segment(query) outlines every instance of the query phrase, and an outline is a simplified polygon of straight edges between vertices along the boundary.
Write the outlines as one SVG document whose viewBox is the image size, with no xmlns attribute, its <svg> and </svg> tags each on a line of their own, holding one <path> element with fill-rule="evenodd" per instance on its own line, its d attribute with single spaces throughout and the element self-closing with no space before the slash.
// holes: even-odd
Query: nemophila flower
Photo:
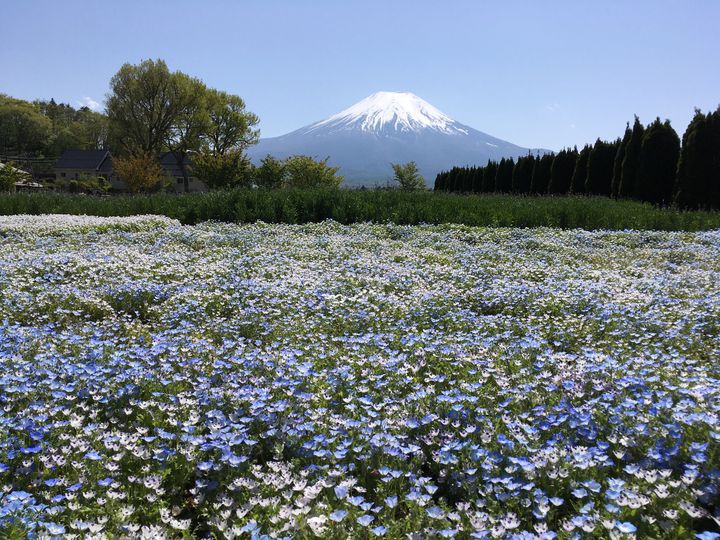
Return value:
<svg viewBox="0 0 720 540">
<path fill-rule="evenodd" d="M 365 527 L 369 526 L 374 520 L 374 516 L 368 514 L 364 514 L 356 519 L 357 523 Z"/>
<path fill-rule="evenodd" d="M 23 486 L 31 498 L 0 496 L 0 531 L 9 515 L 28 523 L 54 523 L 85 536 L 173 537 L 188 526 L 189 512 L 212 516 L 206 524 L 216 536 L 285 537 L 340 525 L 351 537 L 418 516 L 408 527 L 419 537 L 440 533 L 427 527 L 428 520 L 444 519 L 443 530 L 478 538 L 540 536 L 598 534 L 599 527 L 618 536 L 627 511 L 636 511 L 649 525 L 655 518 L 687 531 L 695 518 L 706 517 L 715 497 L 720 389 L 713 368 L 704 359 L 718 356 L 710 314 L 720 309 L 718 282 L 707 277 L 718 272 L 720 234 L 488 229 L 327 223 L 299 226 L 208 224 L 185 228 L 168 219 L 0 218 L 0 393 L 3 397 L 0 483 Z M 87 518 L 106 503 L 111 501 L 105 523 Z M 376 528 L 356 521 L 358 514 L 383 520 Z M 581 503 L 567 513 L 568 497 Z"/>
<path fill-rule="evenodd" d="M 346 516 L 347 516 L 348 512 L 344 510 L 334 510 L 329 516 L 330 519 L 335 522 L 342 522 Z"/>
</svg>

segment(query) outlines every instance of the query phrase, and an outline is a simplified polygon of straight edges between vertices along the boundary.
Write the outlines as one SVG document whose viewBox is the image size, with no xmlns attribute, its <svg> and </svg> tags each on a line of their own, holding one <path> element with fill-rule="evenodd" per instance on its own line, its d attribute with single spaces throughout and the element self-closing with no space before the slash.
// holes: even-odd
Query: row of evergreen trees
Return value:
<svg viewBox="0 0 720 540">
<path fill-rule="evenodd" d="M 720 209 L 720 108 L 706 115 L 697 110 L 681 141 L 668 120 L 662 121 L 658 118 L 648 126 L 644 126 L 636 116 L 632 127 L 628 124 L 623 137 L 611 142 L 600 140 L 581 149 L 564 149 L 556 154 L 535 155 L 529 154 L 516 160 L 503 158 L 499 162 L 489 161 L 485 167 L 457 167 L 437 175 L 434 190 L 439 191 L 488 193 L 492 192 L 526 194 L 583 194 L 635 199 L 659 205 L 675 204 L 683 208 L 709 208 Z"/>
</svg>

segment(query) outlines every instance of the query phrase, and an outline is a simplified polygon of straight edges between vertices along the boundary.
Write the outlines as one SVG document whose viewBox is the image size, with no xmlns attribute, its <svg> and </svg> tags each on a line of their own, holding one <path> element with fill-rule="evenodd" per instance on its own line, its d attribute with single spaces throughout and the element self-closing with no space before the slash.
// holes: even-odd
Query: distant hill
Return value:
<svg viewBox="0 0 720 540">
<path fill-rule="evenodd" d="M 304 154 L 319 158 L 329 157 L 329 163 L 340 168 L 340 173 L 346 177 L 346 185 L 369 185 L 383 184 L 392 178 L 391 163 L 416 162 L 428 185 L 432 185 L 438 172 L 455 166 L 472 165 L 485 165 L 488 160 L 522 156 L 530 152 L 541 154 L 548 150 L 524 148 L 486 134 L 452 119 L 427 102 L 412 93 L 377 92 L 348 108 L 328 118 L 282 136 L 262 139 L 248 151 L 251 158 L 257 164 L 267 153 L 282 159 L 294 154 Z"/>
</svg>

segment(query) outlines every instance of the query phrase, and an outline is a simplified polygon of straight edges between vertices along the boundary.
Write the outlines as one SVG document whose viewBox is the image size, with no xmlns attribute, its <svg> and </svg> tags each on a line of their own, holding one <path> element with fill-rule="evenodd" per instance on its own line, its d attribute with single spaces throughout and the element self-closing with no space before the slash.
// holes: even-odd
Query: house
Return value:
<svg viewBox="0 0 720 540">
<path fill-rule="evenodd" d="M 180 193 L 185 191 L 184 180 L 181 168 L 175 155 L 170 152 L 166 152 L 160 155 L 160 163 L 166 175 L 174 180 L 174 191 Z M 190 158 L 186 155 L 182 163 L 190 175 L 188 179 L 189 183 L 189 192 L 203 192 L 208 190 L 206 184 L 190 173 L 192 162 Z"/>
<path fill-rule="evenodd" d="M 82 176 L 99 176 L 104 178 L 110 182 L 112 191 L 126 191 L 126 186 L 113 171 L 111 153 L 106 150 L 65 150 L 56 163 L 55 168 L 55 181 L 57 185 L 66 185 L 73 180 L 77 180 Z"/>
<path fill-rule="evenodd" d="M 68 184 L 72 180 L 78 180 L 82 175 L 101 176 L 110 182 L 112 191 L 119 192 L 124 192 L 128 191 L 127 185 L 118 176 L 112 167 L 112 156 L 108 150 L 65 150 L 55 165 L 56 181 L 58 185 Z M 172 190 L 179 193 L 186 191 L 182 171 L 173 153 L 167 152 L 160 155 L 160 163 L 165 175 L 172 180 Z M 194 176 L 189 176 L 189 192 L 207 191 L 207 186 Z M 184 163 L 188 171 L 191 167 L 191 161 L 186 155 Z"/>
</svg>

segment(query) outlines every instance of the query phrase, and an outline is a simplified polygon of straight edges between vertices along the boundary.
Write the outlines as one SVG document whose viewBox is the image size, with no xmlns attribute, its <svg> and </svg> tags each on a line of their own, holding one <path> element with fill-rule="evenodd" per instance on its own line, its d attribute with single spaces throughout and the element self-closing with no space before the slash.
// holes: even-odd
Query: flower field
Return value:
<svg viewBox="0 0 720 540">
<path fill-rule="evenodd" d="M 720 538 L 720 231 L 690 233 L 521 229 L 320 223 L 305 225 L 181 224 L 165 217 L 96 218 L 61 216 L 0 216 L 0 538 L 413 538 Z"/>
</svg>

